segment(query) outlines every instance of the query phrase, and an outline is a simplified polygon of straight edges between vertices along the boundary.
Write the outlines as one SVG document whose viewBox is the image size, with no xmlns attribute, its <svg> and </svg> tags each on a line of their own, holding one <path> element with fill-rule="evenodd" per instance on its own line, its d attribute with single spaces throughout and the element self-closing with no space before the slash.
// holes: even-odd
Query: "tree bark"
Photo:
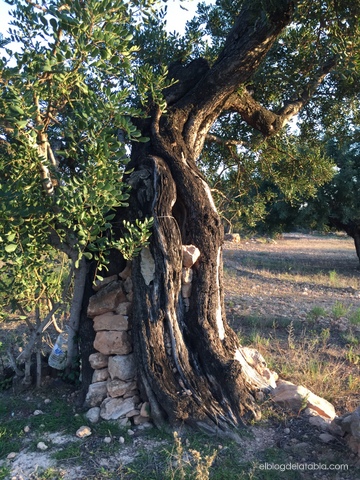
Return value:
<svg viewBox="0 0 360 480">
<path fill-rule="evenodd" d="M 236 335 L 227 324 L 224 313 L 222 281 L 222 233 L 221 224 L 208 187 L 197 170 L 189 170 L 183 159 L 174 157 L 165 159 L 145 152 L 135 152 L 133 165 L 137 165 L 129 179 L 134 193 L 131 205 L 134 215 L 153 216 L 154 226 L 149 246 L 133 263 L 134 302 L 132 319 L 134 347 L 139 367 L 139 375 L 143 389 L 151 404 L 153 418 L 158 426 L 183 422 L 211 431 L 218 429 L 225 431 L 243 423 L 243 416 L 259 417 L 259 411 L 252 394 L 255 388 L 267 386 L 257 378 L 258 384 L 253 382 L 257 374 L 246 374 L 238 358 L 241 354 L 239 342 Z M 181 293 L 182 257 L 182 245 L 195 245 L 202 253 L 193 268 L 192 288 L 188 306 Z"/>
</svg>

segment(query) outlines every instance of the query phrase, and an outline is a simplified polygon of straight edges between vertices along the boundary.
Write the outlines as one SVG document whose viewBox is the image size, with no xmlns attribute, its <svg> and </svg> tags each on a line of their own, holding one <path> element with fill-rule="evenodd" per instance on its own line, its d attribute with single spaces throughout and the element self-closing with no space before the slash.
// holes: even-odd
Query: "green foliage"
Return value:
<svg viewBox="0 0 360 480">
<path fill-rule="evenodd" d="M 15 7 L 8 38 L 1 39 L 2 51 L 0 81 L 0 251 L 1 267 L 7 274 L 3 289 L 9 291 L 5 303 L 15 299 L 17 303 L 30 310 L 46 298 L 60 302 L 68 270 L 67 262 L 58 254 L 59 250 L 66 254 L 77 268 L 82 257 L 95 260 L 99 267 L 106 267 L 108 253 L 111 248 L 119 248 L 128 259 L 136 254 L 150 236 L 151 220 L 126 225 L 124 239 L 115 240 L 111 224 L 115 208 L 126 207 L 129 191 L 123 179 L 128 161 L 127 142 L 146 141 L 130 118 L 141 116 L 141 111 L 133 107 L 134 90 L 130 89 L 136 78 L 143 84 L 140 96 L 161 100 L 160 90 L 165 73 L 158 78 L 148 67 L 145 73 L 134 67 L 133 58 L 139 48 L 131 42 L 138 27 L 138 20 L 154 10 L 155 0 L 130 2 L 114 1 L 109 9 L 108 2 L 89 1 L 68 3 L 58 0 L 44 7 L 19 0 L 7 2 Z M 8 46 L 8 41 L 19 42 L 19 51 L 12 51 Z"/>
</svg>

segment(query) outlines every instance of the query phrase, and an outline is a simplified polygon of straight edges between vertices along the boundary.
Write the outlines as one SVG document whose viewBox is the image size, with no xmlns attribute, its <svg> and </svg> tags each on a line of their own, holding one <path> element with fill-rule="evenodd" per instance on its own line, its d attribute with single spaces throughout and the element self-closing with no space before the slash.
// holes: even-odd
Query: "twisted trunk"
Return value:
<svg viewBox="0 0 360 480">
<path fill-rule="evenodd" d="M 191 151 L 174 148 L 174 131 L 171 122 L 164 121 L 157 127 L 146 130 L 151 137 L 149 144 L 134 148 L 131 168 L 135 169 L 129 179 L 133 191 L 130 207 L 134 218 L 154 217 L 154 224 L 150 245 L 133 261 L 133 276 L 134 294 L 132 324 L 134 347 L 138 362 L 140 380 L 144 393 L 150 401 L 154 421 L 159 426 L 184 422 L 209 431 L 219 430 L 226 431 L 243 423 L 244 416 L 259 417 L 259 409 L 252 395 L 255 389 L 267 387 L 266 383 L 243 361 L 237 336 L 227 324 L 224 312 L 222 280 L 222 250 L 223 234 L 220 221 L 209 188 L 193 161 Z M 182 245 L 193 245 L 199 249 L 200 256 L 192 268 L 191 292 L 184 293 L 182 280 L 183 266 Z"/>
</svg>

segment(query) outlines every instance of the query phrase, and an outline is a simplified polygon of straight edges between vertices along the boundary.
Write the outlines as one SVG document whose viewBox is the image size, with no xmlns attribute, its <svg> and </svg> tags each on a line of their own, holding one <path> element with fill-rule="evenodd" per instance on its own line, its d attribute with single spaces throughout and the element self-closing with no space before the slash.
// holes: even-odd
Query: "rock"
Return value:
<svg viewBox="0 0 360 480">
<path fill-rule="evenodd" d="M 129 277 L 131 277 L 132 271 L 132 262 L 128 260 L 125 268 L 119 275 L 122 280 L 126 280 Z"/>
<path fill-rule="evenodd" d="M 181 280 L 182 278 L 182 284 L 190 284 L 192 281 L 193 275 L 193 271 L 191 268 L 183 267 L 182 270 L 182 275 Z"/>
<path fill-rule="evenodd" d="M 144 424 L 148 424 L 149 423 L 149 419 L 148 417 L 144 417 L 140 415 L 136 415 L 138 416 L 134 416 L 133 419 L 134 425 L 136 426 Z"/>
<path fill-rule="evenodd" d="M 118 419 L 118 421 L 117 421 L 120 427 L 125 428 L 130 427 L 131 425 L 131 421 L 127 417 L 123 417 L 123 418 Z"/>
<path fill-rule="evenodd" d="M 143 247 L 140 253 L 141 261 L 140 268 L 141 266 L 141 273 L 143 277 L 144 281 L 146 285 L 150 285 L 151 281 L 155 278 L 155 263 L 152 255 L 149 248 L 147 247 Z"/>
<path fill-rule="evenodd" d="M 130 354 L 128 355 L 117 355 L 110 358 L 108 366 L 110 377 L 112 380 L 117 379 L 125 381 L 131 379 L 135 376 L 136 372 L 136 366 L 134 354 Z"/>
<path fill-rule="evenodd" d="M 331 422 L 332 421 L 328 418 L 326 418 L 326 419 L 320 416 L 310 416 L 309 421 L 309 422 L 311 425 L 316 427 L 323 431 L 327 431 L 329 429 Z"/>
<path fill-rule="evenodd" d="M 34 416 L 38 416 L 43 414 L 44 412 L 41 410 L 35 410 L 33 413 Z"/>
<path fill-rule="evenodd" d="M 131 429 L 129 429 L 127 432 L 129 436 L 132 436 L 136 433 Z"/>
<path fill-rule="evenodd" d="M 229 233 L 224 235 L 224 240 L 229 241 L 235 243 L 240 243 L 241 239 L 240 240 L 240 235 L 237 233 Z"/>
<path fill-rule="evenodd" d="M 309 448 L 309 444 L 306 442 L 298 442 L 292 446 L 292 450 L 293 450 L 299 453 L 300 452 Z"/>
<path fill-rule="evenodd" d="M 10 460 L 14 459 L 17 455 L 17 453 L 15 452 L 10 452 L 7 456 L 6 458 Z"/>
<path fill-rule="evenodd" d="M 277 403 L 291 409 L 297 413 L 306 407 L 308 407 L 316 411 L 323 417 L 333 419 L 336 415 L 333 405 L 324 399 L 315 395 L 309 390 L 302 386 L 297 386 L 290 382 L 284 381 L 283 380 L 278 382 L 277 386 L 271 393 L 272 400 Z"/>
<path fill-rule="evenodd" d="M 192 287 L 191 283 L 187 284 L 183 284 L 181 288 L 182 297 L 185 298 L 190 298 L 191 294 Z"/>
<path fill-rule="evenodd" d="M 129 315 L 131 311 L 132 303 L 128 301 L 124 301 L 126 302 L 121 302 L 115 310 L 116 314 L 127 316 Z"/>
<path fill-rule="evenodd" d="M 124 289 L 127 295 L 133 291 L 133 285 L 132 280 L 129 276 L 124 282 Z"/>
<path fill-rule="evenodd" d="M 122 281 L 113 281 L 107 285 L 90 298 L 88 307 L 87 314 L 90 318 L 109 312 L 114 311 L 122 301 L 126 301 L 126 296 L 123 290 Z"/>
<path fill-rule="evenodd" d="M 119 314 L 117 315 L 112 312 L 107 312 L 107 313 L 97 316 L 93 318 L 94 326 L 95 331 L 109 330 L 114 331 L 125 331 L 129 330 L 129 324 L 128 317 Z"/>
<path fill-rule="evenodd" d="M 95 352 L 97 353 L 94 353 L 89 356 L 89 360 L 91 367 L 95 370 L 104 368 L 108 366 L 108 358 L 110 357 L 99 352 Z"/>
<path fill-rule="evenodd" d="M 359 407 L 352 413 L 351 418 L 351 433 L 358 442 L 360 442 L 360 407 Z"/>
<path fill-rule="evenodd" d="M 104 443 L 110 444 L 112 440 L 112 438 L 110 437 L 105 437 L 104 439 Z"/>
<path fill-rule="evenodd" d="M 51 399 L 48 399 L 48 398 L 44 400 L 44 404 L 47 405 L 51 403 Z"/>
<path fill-rule="evenodd" d="M 242 347 L 238 350 L 240 350 L 245 359 L 247 363 L 257 371 L 267 382 L 272 388 L 276 388 L 277 375 L 273 372 L 268 369 L 266 362 L 263 356 L 256 349 L 248 347 Z"/>
<path fill-rule="evenodd" d="M 334 423 L 335 423 L 340 426 L 341 430 L 345 433 L 350 433 L 351 429 L 351 413 L 348 413 L 340 417 L 338 417 L 334 419 Z"/>
<path fill-rule="evenodd" d="M 79 438 L 85 438 L 91 435 L 92 433 L 90 427 L 86 426 L 81 426 L 76 432 L 76 436 Z"/>
<path fill-rule="evenodd" d="M 48 446 L 43 442 L 38 442 L 37 447 L 40 450 L 44 451 L 48 449 Z"/>
<path fill-rule="evenodd" d="M 30 425 L 29 427 L 28 425 L 24 427 L 24 431 L 25 433 L 29 433 L 30 431 Z"/>
<path fill-rule="evenodd" d="M 143 417 L 149 418 L 151 416 L 150 411 L 150 407 L 149 402 L 144 402 L 141 407 L 140 411 L 140 415 Z"/>
<path fill-rule="evenodd" d="M 125 441 L 124 437 L 120 436 L 119 439 L 119 443 L 123 444 Z"/>
<path fill-rule="evenodd" d="M 100 416 L 105 420 L 114 420 L 118 419 L 123 416 L 126 416 L 127 413 L 135 408 L 135 404 L 132 398 L 123 399 L 121 398 L 107 398 L 102 402 L 101 407 Z"/>
<path fill-rule="evenodd" d="M 196 262 L 200 256 L 200 251 L 196 246 L 192 245 L 182 245 L 183 262 L 183 267 L 189 268 L 193 266 Z"/>
<path fill-rule="evenodd" d="M 103 368 L 105 369 L 99 369 L 94 371 L 92 378 L 92 383 L 102 382 L 107 380 L 109 376 L 109 373 L 108 368 Z"/>
<path fill-rule="evenodd" d="M 111 276 L 103 278 L 103 280 L 96 280 L 94 284 L 92 285 L 92 289 L 97 292 L 98 291 L 108 284 L 114 281 L 118 280 L 118 276 L 116 274 Z"/>
<path fill-rule="evenodd" d="M 136 389 L 137 384 L 136 381 L 128 382 L 122 380 L 116 379 L 109 382 L 108 381 L 107 387 L 108 393 L 112 398 L 124 396 L 127 393 Z"/>
<path fill-rule="evenodd" d="M 93 407 L 89 409 L 85 415 L 88 420 L 92 423 L 96 423 L 99 421 L 100 417 L 100 408 L 98 407 Z"/>
<path fill-rule="evenodd" d="M 107 382 L 105 381 L 103 382 L 98 382 L 90 385 L 86 396 L 85 403 L 87 406 L 92 407 L 99 406 L 104 399 L 107 395 Z"/>
<path fill-rule="evenodd" d="M 127 398 L 137 396 L 139 395 L 139 391 L 137 388 L 135 389 L 125 393 L 123 396 L 123 398 Z"/>
<path fill-rule="evenodd" d="M 131 341 L 129 335 L 126 331 L 98 331 L 96 335 L 94 343 L 94 348 L 105 355 L 126 355 L 132 351 L 132 346 Z"/>
<path fill-rule="evenodd" d="M 285 428 L 284 430 L 284 434 L 286 435 L 290 434 L 290 429 L 289 428 Z"/>
<path fill-rule="evenodd" d="M 339 425 L 338 426 L 335 422 L 336 419 L 335 419 L 329 424 L 328 428 L 329 432 L 330 433 L 334 435 L 343 436 L 343 433 Z"/>
<path fill-rule="evenodd" d="M 320 440 L 325 443 L 329 443 L 337 439 L 332 435 L 328 433 L 323 433 L 319 435 Z"/>
<path fill-rule="evenodd" d="M 126 414 L 127 419 L 128 418 L 131 418 L 137 416 L 141 415 L 140 414 L 140 411 L 138 409 L 134 409 L 130 411 Z"/>
</svg>

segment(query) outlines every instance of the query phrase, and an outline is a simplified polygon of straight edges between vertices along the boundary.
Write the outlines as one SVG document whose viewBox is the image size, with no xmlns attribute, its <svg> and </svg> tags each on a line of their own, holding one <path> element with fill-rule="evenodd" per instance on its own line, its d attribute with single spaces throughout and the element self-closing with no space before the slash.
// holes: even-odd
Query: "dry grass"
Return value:
<svg viewBox="0 0 360 480">
<path fill-rule="evenodd" d="M 357 268 L 358 262 L 351 239 L 340 237 L 289 236 L 272 243 L 248 241 L 236 245 L 228 244 L 224 255 L 226 296 L 229 322 L 238 333 L 243 343 L 253 346 L 261 352 L 271 368 L 277 372 L 281 378 L 303 385 L 334 404 L 338 414 L 355 409 L 360 403 L 360 276 Z"/>
</svg>

